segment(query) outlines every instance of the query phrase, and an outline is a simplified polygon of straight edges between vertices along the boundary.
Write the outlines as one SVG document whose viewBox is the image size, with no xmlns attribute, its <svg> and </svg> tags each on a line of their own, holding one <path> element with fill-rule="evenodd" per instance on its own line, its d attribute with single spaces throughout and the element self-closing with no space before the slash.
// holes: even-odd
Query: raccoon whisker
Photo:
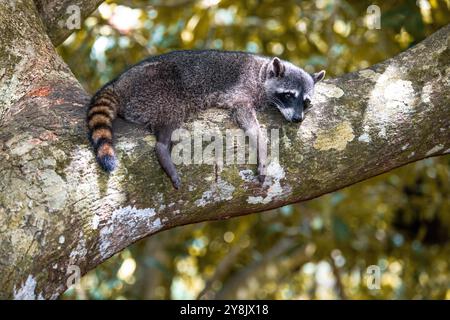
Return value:
<svg viewBox="0 0 450 320">
<path fill-rule="evenodd" d="M 272 97 L 269 100 L 269 102 L 273 103 L 276 107 L 281 108 L 282 108 L 282 104 L 283 105 L 281 101 L 278 98 Z"/>
<path fill-rule="evenodd" d="M 307 114 L 311 111 L 311 107 L 309 107 L 305 110 L 304 111 L 305 116 Z"/>
</svg>

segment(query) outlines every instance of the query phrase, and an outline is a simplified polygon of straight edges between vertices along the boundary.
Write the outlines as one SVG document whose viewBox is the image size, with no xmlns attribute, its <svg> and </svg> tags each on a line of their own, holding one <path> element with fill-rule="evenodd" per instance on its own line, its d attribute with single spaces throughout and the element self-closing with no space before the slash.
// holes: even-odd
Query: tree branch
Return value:
<svg viewBox="0 0 450 320">
<path fill-rule="evenodd" d="M 47 32 L 53 44 L 57 47 L 59 45 L 77 28 L 68 21 L 73 14 L 78 15 L 79 11 L 80 22 L 79 20 L 80 25 L 104 0 L 35 0 L 36 5 Z"/>
<path fill-rule="evenodd" d="M 450 67 L 449 26 L 442 29 L 415 47 L 394 58 L 364 70 L 326 81 L 318 86 L 311 111 L 301 126 L 286 123 L 277 112 L 264 112 L 259 115 L 260 123 L 269 128 L 280 128 L 280 164 L 270 164 L 268 180 L 263 187 L 249 173 L 250 165 L 226 165 L 220 173 L 211 165 L 178 166 L 183 185 L 176 193 L 158 165 L 153 151 L 154 137 L 142 128 L 119 122 L 116 126 L 116 144 L 120 162 L 119 169 L 109 177 L 98 168 L 86 137 L 84 104 L 87 96 L 57 54 L 46 36 L 32 0 L 22 0 L 19 4 L 20 15 L 0 2 L 0 28 L 10 36 L 1 38 L 0 55 L 0 108 L 5 115 L 0 133 L 0 298 L 56 298 L 65 290 L 72 274 L 67 274 L 68 266 L 78 266 L 82 274 L 137 240 L 165 229 L 201 221 L 222 219 L 262 211 L 313 198 L 355 183 L 413 161 L 450 152 L 449 85 Z M 222 133 L 235 126 L 224 111 L 210 110 L 184 124 L 189 130 L 200 124 L 208 128 L 219 128 Z"/>
<path fill-rule="evenodd" d="M 40 19 L 33 1 L 26 0 L 12 2 L 4 1 L 0 2 L 0 59 L 0 127 L 27 106 L 25 99 L 22 103 L 17 103 L 23 98 L 44 97 L 49 94 L 50 83 L 54 81 L 61 84 L 61 87 L 67 86 L 77 88 L 78 92 L 82 89 L 68 67 L 56 53 L 45 32 L 45 28 Z M 76 98 L 77 103 L 82 96 Z"/>
</svg>

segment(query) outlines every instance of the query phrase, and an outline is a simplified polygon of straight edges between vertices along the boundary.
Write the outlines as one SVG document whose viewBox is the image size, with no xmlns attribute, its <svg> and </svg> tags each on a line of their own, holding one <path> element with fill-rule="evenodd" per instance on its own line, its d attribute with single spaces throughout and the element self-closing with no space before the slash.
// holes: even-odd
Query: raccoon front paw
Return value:
<svg viewBox="0 0 450 320">
<path fill-rule="evenodd" d="M 176 177 L 171 179 L 172 181 L 173 187 L 177 190 L 179 189 L 181 185 L 181 181 L 179 177 L 178 176 Z"/>
</svg>

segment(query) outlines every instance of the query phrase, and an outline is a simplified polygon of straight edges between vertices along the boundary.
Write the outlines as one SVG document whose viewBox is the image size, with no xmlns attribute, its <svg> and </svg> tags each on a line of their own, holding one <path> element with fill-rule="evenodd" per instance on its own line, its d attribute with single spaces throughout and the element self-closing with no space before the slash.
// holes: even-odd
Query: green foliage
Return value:
<svg viewBox="0 0 450 320">
<path fill-rule="evenodd" d="M 196 298 L 201 292 L 205 298 L 274 298 L 278 299 L 319 298 L 387 299 L 394 298 L 450 298 L 450 236 L 450 160 L 448 156 L 419 162 L 311 201 L 260 214 L 225 221 L 198 224 L 167 231 L 140 242 L 118 254 L 84 277 L 81 286 L 68 290 L 64 298 L 120 299 L 165 298 Z M 388 58 L 415 44 L 450 21 L 450 2 L 435 0 L 374 1 L 381 9 L 381 29 L 368 30 L 365 18 L 370 1 L 319 0 L 312 1 L 238 0 L 188 0 L 154 1 L 123 0 L 118 2 L 107 1 L 84 24 L 83 29 L 74 34 L 58 49 L 87 90 L 93 92 L 128 66 L 148 56 L 176 49 L 208 48 L 251 51 L 267 55 L 276 55 L 300 65 L 311 71 L 325 68 L 331 77 L 366 67 Z M 367 269 L 372 264 L 381 268 L 381 289 L 369 289 Z M 128 12 L 127 18 L 121 21 L 119 12 Z"/>
</svg>

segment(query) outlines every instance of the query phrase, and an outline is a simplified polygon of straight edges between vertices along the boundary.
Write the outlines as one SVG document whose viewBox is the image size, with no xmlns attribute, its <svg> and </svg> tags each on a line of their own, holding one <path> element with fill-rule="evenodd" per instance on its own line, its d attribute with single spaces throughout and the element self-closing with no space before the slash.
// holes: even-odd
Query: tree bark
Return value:
<svg viewBox="0 0 450 320">
<path fill-rule="evenodd" d="M 288 123 L 275 111 L 261 112 L 259 122 L 267 128 L 279 129 L 280 145 L 279 164 L 271 162 L 266 181 L 262 187 L 253 175 L 254 165 L 226 165 L 220 170 L 210 165 L 177 165 L 182 181 L 181 190 L 174 191 L 169 180 L 160 169 L 153 151 L 155 139 L 145 129 L 119 121 L 115 126 L 119 168 L 111 175 L 104 174 L 97 165 L 88 142 L 85 121 L 87 94 L 55 51 L 35 4 L 30 0 L 21 0 L 11 7 L 6 1 L 0 2 L 0 172 L 0 298 L 33 299 L 58 297 L 70 283 L 72 266 L 78 266 L 83 274 L 137 240 L 163 230 L 200 221 L 223 219 L 266 210 L 314 198 L 417 160 L 450 152 L 449 84 L 450 72 L 449 25 L 442 29 L 418 45 L 395 57 L 369 68 L 318 84 L 311 111 L 300 126 Z M 190 130 L 200 125 L 207 128 L 218 128 L 222 133 L 235 126 L 223 110 L 209 110 L 188 121 L 184 127 Z"/>
<path fill-rule="evenodd" d="M 42 20 L 45 26 L 47 34 L 48 34 L 53 44 L 56 46 L 60 45 L 70 34 L 81 26 L 81 22 L 93 12 L 104 0 L 35 0 L 35 3 Z"/>
</svg>

